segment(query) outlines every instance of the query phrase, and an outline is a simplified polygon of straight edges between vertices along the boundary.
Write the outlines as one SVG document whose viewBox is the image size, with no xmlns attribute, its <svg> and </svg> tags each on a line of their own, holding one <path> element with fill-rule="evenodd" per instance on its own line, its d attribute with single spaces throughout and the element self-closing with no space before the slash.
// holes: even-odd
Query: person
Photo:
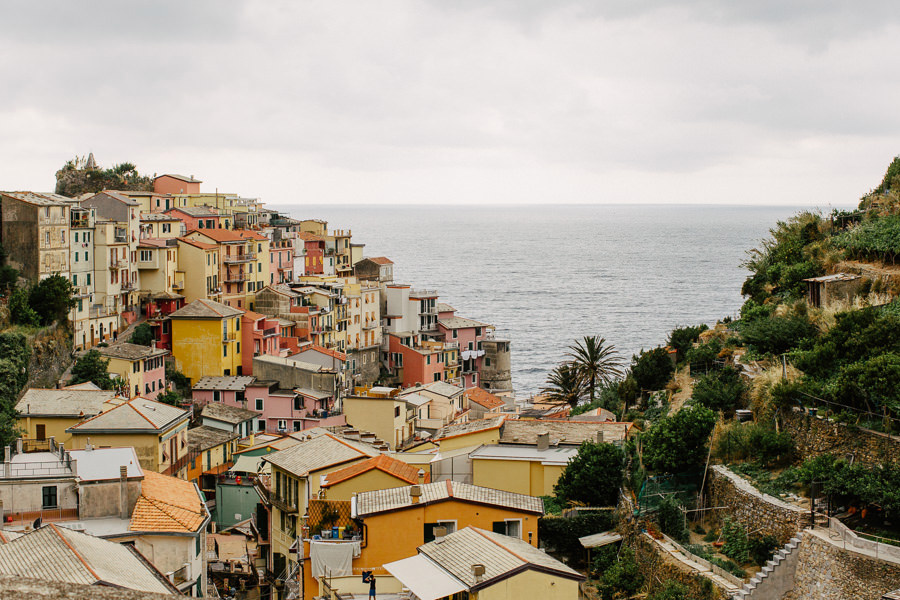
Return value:
<svg viewBox="0 0 900 600">
<path fill-rule="evenodd" d="M 369 598 L 374 599 L 376 598 L 376 579 L 374 574 L 369 576 Z"/>
</svg>

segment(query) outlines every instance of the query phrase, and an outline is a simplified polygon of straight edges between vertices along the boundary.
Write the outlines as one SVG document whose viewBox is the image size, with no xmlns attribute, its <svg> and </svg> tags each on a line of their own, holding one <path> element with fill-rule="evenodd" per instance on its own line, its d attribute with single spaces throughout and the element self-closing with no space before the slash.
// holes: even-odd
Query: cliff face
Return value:
<svg viewBox="0 0 900 600">
<path fill-rule="evenodd" d="M 73 356 L 72 337 L 68 327 L 57 324 L 43 329 L 28 339 L 31 349 L 31 356 L 28 368 L 28 381 L 24 389 L 31 387 L 55 388 L 58 381 L 73 362 Z"/>
</svg>

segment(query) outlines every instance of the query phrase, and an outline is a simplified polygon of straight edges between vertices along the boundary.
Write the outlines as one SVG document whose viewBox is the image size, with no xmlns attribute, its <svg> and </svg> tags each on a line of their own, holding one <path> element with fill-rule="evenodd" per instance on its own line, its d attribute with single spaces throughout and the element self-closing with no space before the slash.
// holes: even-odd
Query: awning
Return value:
<svg viewBox="0 0 900 600">
<path fill-rule="evenodd" d="M 243 455 L 238 455 L 237 459 L 230 471 L 233 472 L 259 473 L 260 462 L 262 458 L 261 456 L 252 457 Z"/>
<path fill-rule="evenodd" d="M 601 533 L 595 534 L 579 538 L 579 541 L 584 548 L 592 548 L 604 546 L 622 540 L 622 536 L 614 531 L 608 531 Z"/>
<path fill-rule="evenodd" d="M 436 600 L 468 589 L 464 584 L 422 555 L 418 555 L 383 565 L 383 567 L 421 600 Z"/>
</svg>

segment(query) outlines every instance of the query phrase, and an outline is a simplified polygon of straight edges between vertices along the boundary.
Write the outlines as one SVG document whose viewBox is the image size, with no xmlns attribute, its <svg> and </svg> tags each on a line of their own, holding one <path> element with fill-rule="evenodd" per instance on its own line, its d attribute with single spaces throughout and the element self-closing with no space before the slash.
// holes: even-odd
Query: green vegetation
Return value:
<svg viewBox="0 0 900 600">
<path fill-rule="evenodd" d="M 673 415 L 665 417 L 649 428 L 643 436 L 643 456 L 644 464 L 654 471 L 668 473 L 678 473 L 702 468 L 706 461 L 708 450 L 707 445 L 710 433 L 716 421 L 716 414 L 711 410 L 699 405 L 685 407 Z"/>
<path fill-rule="evenodd" d="M 157 395 L 156 401 L 175 406 L 182 404 L 183 399 L 182 395 L 175 391 L 171 390 L 167 390 Z"/>
<path fill-rule="evenodd" d="M 153 182 L 151 177 L 141 175 L 134 164 L 127 162 L 118 164 L 108 169 L 101 169 L 93 164 L 89 164 L 89 159 L 82 157 L 77 157 L 66 162 L 64 166 L 56 173 L 56 184 L 55 193 L 71 197 L 75 197 L 85 193 L 94 193 L 104 190 L 121 190 L 152 191 Z"/>
<path fill-rule="evenodd" d="M 682 512 L 683 504 L 673 495 L 668 495 L 660 503 L 658 508 L 657 519 L 662 532 L 678 542 L 683 544 L 689 542 L 689 533 L 685 525 L 684 513 Z"/>
<path fill-rule="evenodd" d="M 632 596 L 640 590 L 644 582 L 644 577 L 637 562 L 633 551 L 629 548 L 623 548 L 619 555 L 618 560 L 607 568 L 601 578 L 599 588 L 601 596 L 604 600 L 612 600 L 616 598 L 626 598 Z"/>
<path fill-rule="evenodd" d="M 692 345 L 698 341 L 700 334 L 708 329 L 708 325 L 702 324 L 702 325 L 691 327 L 682 327 L 674 329 L 670 334 L 668 340 L 668 345 L 677 351 L 677 358 L 680 363 L 685 360 L 687 352 L 692 349 Z"/>
<path fill-rule="evenodd" d="M 585 390 L 585 382 L 578 372 L 577 368 L 567 363 L 563 363 L 554 368 L 547 377 L 547 386 L 540 391 L 550 402 L 566 403 L 573 407 L 577 406 L 584 396 Z"/>
<path fill-rule="evenodd" d="M 114 383 L 107 370 L 108 369 L 109 359 L 105 359 L 97 350 L 92 349 L 77 359 L 71 370 L 73 377 L 72 384 L 91 382 L 105 390 L 110 390 L 114 389 Z"/>
<path fill-rule="evenodd" d="M 153 337 L 151 327 L 146 323 L 140 323 L 133 331 L 129 342 L 133 344 L 148 346 L 152 346 L 153 342 Z"/>
<path fill-rule="evenodd" d="M 674 372 L 674 366 L 666 348 L 658 347 L 648 351 L 643 351 L 637 356 L 632 357 L 633 363 L 631 373 L 640 390 L 658 390 L 664 388 Z"/>
<path fill-rule="evenodd" d="M 554 496 L 569 503 L 579 503 L 591 506 L 611 506 L 616 504 L 623 478 L 624 456 L 622 450 L 612 444 L 583 441 L 576 456 L 570 460 L 554 487 Z"/>
<path fill-rule="evenodd" d="M 19 276 L 19 271 L 7 264 L 8 253 L 0 243 L 0 295 L 4 295 L 16 286 Z"/>
<path fill-rule="evenodd" d="M 677 582 L 670 580 L 666 582 L 665 586 L 656 592 L 647 596 L 647 600 L 695 600 L 686 586 Z"/>
<path fill-rule="evenodd" d="M 754 460 L 766 467 L 782 464 L 790 460 L 794 449 L 793 439 L 788 432 L 777 432 L 771 427 L 756 423 L 733 422 L 722 428 L 718 435 L 714 455 L 728 462 L 739 460 Z"/>
<path fill-rule="evenodd" d="M 701 377 L 695 382 L 692 396 L 695 401 L 701 405 L 716 411 L 732 412 L 737 408 L 744 405 L 744 399 L 747 389 L 739 371 L 731 366 L 719 370 L 713 371 Z"/>
<path fill-rule="evenodd" d="M 586 336 L 580 341 L 576 341 L 574 345 L 570 346 L 568 356 L 581 379 L 583 380 L 589 391 L 589 400 L 592 404 L 595 400 L 595 389 L 598 383 L 607 385 L 622 376 L 622 360 L 613 345 L 607 344 L 604 338 L 597 336 Z"/>
<path fill-rule="evenodd" d="M 724 540 L 724 544 L 721 549 L 721 553 L 740 564 L 749 562 L 750 558 L 749 550 L 750 546 L 747 533 L 743 526 L 738 522 L 726 517 L 723 524 L 722 533 Z"/>
<path fill-rule="evenodd" d="M 748 345 L 756 355 L 777 354 L 782 354 L 799 346 L 805 341 L 814 337 L 818 332 L 816 328 L 808 319 L 798 316 L 782 317 L 771 316 L 742 322 L 741 336 L 744 343 Z"/>
<path fill-rule="evenodd" d="M 12 443 L 19 434 L 16 424 L 16 414 L 15 407 L 19 394 L 26 383 L 28 378 L 28 366 L 31 355 L 31 350 L 24 335 L 17 333 L 5 332 L 0 334 L 0 447 Z"/>
<path fill-rule="evenodd" d="M 568 565 L 582 567 L 585 563 L 585 551 L 578 538 L 609 530 L 614 526 L 613 514 L 606 512 L 585 512 L 569 518 L 555 517 L 544 517 L 538 520 L 538 536 L 542 543 Z"/>
<path fill-rule="evenodd" d="M 70 281 L 58 274 L 54 274 L 27 288 L 18 288 L 12 291 L 9 301 L 10 316 L 13 323 L 28 326 L 47 326 L 56 322 L 67 323 L 69 311 L 75 307 L 75 301 L 73 297 L 74 290 Z"/>
</svg>

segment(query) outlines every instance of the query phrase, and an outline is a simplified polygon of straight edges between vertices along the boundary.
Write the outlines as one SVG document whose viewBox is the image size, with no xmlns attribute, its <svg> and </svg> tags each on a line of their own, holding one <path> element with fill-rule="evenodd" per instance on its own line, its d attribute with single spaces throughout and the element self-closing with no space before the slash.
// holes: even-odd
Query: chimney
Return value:
<svg viewBox="0 0 900 600">
<path fill-rule="evenodd" d="M 485 566 L 482 564 L 474 564 L 470 566 L 476 583 L 481 582 L 485 573 Z"/>
<path fill-rule="evenodd" d="M 549 449 L 550 435 L 548 431 L 543 431 L 538 433 L 537 438 L 537 448 L 539 451 Z"/>
<path fill-rule="evenodd" d="M 90 438 L 88 437 L 85 444 L 84 450 L 87 451 L 91 451 L 92 449 Z"/>
<path fill-rule="evenodd" d="M 414 485 L 410 487 L 409 493 L 411 498 L 412 503 L 418 503 L 422 494 L 421 486 L 417 485 Z"/>
<path fill-rule="evenodd" d="M 433 528 L 434 542 L 442 542 L 444 538 L 447 534 L 447 528 L 442 526 Z"/>
<path fill-rule="evenodd" d="M 601 430 L 596 432 L 596 444 L 600 444 L 604 443 L 604 431 Z"/>
<path fill-rule="evenodd" d="M 8 463 L 7 464 L 11 462 L 12 454 L 12 449 L 10 445 L 6 445 L 4 451 L 4 463 Z"/>
<path fill-rule="evenodd" d="M 120 518 L 124 519 L 128 519 L 128 508 L 127 473 L 127 465 L 120 465 L 120 475 L 119 479 L 120 485 Z"/>
<path fill-rule="evenodd" d="M 417 474 L 418 478 L 418 483 L 420 486 L 425 483 L 424 482 L 425 476 L 425 472 L 423 469 L 419 469 Z"/>
</svg>

